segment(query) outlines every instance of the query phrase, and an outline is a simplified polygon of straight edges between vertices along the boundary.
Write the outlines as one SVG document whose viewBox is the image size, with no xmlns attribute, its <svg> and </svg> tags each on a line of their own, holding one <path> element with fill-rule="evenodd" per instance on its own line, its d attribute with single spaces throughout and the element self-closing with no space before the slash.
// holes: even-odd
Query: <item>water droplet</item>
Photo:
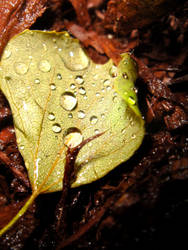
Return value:
<svg viewBox="0 0 188 250">
<path fill-rule="evenodd" d="M 135 87 L 133 87 L 133 91 L 137 94 L 138 93 L 138 89 Z"/>
<path fill-rule="evenodd" d="M 100 95 L 100 93 L 98 91 L 96 94 L 96 97 L 99 97 Z"/>
<path fill-rule="evenodd" d="M 82 135 L 80 130 L 76 128 L 69 128 L 64 135 L 64 143 L 67 147 L 72 148 L 73 148 L 79 145 L 83 140 L 83 135 Z"/>
<path fill-rule="evenodd" d="M 117 77 L 117 67 L 113 65 L 110 69 L 109 74 L 110 72 L 110 76 L 114 78 L 115 77 Z"/>
<path fill-rule="evenodd" d="M 75 81 L 77 84 L 83 84 L 84 82 L 84 80 L 82 76 L 76 76 Z"/>
<path fill-rule="evenodd" d="M 97 83 L 93 82 L 91 83 L 93 87 L 97 85 L 95 84 Z"/>
<path fill-rule="evenodd" d="M 97 129 L 96 128 L 94 132 L 96 135 L 99 134 L 99 130 Z"/>
<path fill-rule="evenodd" d="M 40 83 L 40 79 L 36 78 L 34 81 L 34 83 L 39 84 Z"/>
<path fill-rule="evenodd" d="M 20 148 L 22 151 L 24 149 L 24 145 L 20 145 L 19 149 Z"/>
<path fill-rule="evenodd" d="M 20 63 L 16 63 L 15 66 L 15 70 L 17 74 L 22 75 L 26 74 L 28 70 L 28 66 L 24 63 L 18 62 Z"/>
<path fill-rule="evenodd" d="M 49 62 L 47 60 L 44 60 L 40 61 L 39 66 L 39 68 L 42 72 L 46 72 L 45 73 L 50 71 L 51 70 L 51 66 Z"/>
<path fill-rule="evenodd" d="M 76 86 L 73 82 L 70 86 L 71 89 L 75 89 L 76 87 Z"/>
<path fill-rule="evenodd" d="M 110 81 L 111 80 L 107 79 L 105 81 L 104 79 L 103 85 L 106 87 L 110 85 Z"/>
<path fill-rule="evenodd" d="M 79 88 L 79 92 L 81 95 L 85 95 L 86 93 L 86 92 L 85 88 L 81 87 Z"/>
<path fill-rule="evenodd" d="M 5 50 L 3 54 L 3 59 L 7 59 L 11 56 L 12 52 L 9 50 Z"/>
<path fill-rule="evenodd" d="M 126 72 L 125 72 L 123 73 L 122 74 L 122 75 L 124 79 L 128 79 L 128 76 Z"/>
<path fill-rule="evenodd" d="M 107 86 L 106 89 L 107 91 L 111 90 L 111 86 Z"/>
<path fill-rule="evenodd" d="M 55 116 L 54 113 L 49 113 L 48 115 L 48 119 L 51 121 L 55 120 Z"/>
<path fill-rule="evenodd" d="M 86 100 L 87 98 L 87 96 L 85 94 L 83 98 Z"/>
<path fill-rule="evenodd" d="M 135 105 L 136 103 L 136 102 L 132 96 L 129 96 L 128 99 L 128 103 L 131 105 Z"/>
<path fill-rule="evenodd" d="M 134 139 L 136 138 L 136 134 L 132 134 L 131 138 Z"/>
<path fill-rule="evenodd" d="M 59 72 L 57 75 L 57 79 L 60 80 L 62 79 L 62 76 Z"/>
<path fill-rule="evenodd" d="M 58 133 L 60 133 L 62 129 L 61 130 L 61 126 L 57 123 L 53 125 L 52 128 L 53 132 Z"/>
<path fill-rule="evenodd" d="M 56 39 L 54 38 L 51 40 L 55 43 L 56 43 Z"/>
<path fill-rule="evenodd" d="M 79 111 L 78 112 L 78 118 L 82 119 L 85 118 L 85 112 L 81 110 Z"/>
<path fill-rule="evenodd" d="M 91 116 L 90 119 L 90 123 L 93 125 L 97 123 L 98 119 L 96 116 Z"/>
<path fill-rule="evenodd" d="M 64 49 L 61 53 L 60 55 L 66 67 L 72 71 L 78 71 L 86 69 L 89 65 L 89 60 L 87 56 L 83 50 L 76 45 L 75 46 L 72 42 L 72 48 L 74 45 L 75 49 L 74 47 L 70 52 L 70 49 Z"/>
<path fill-rule="evenodd" d="M 100 97 L 102 98 L 98 101 L 103 102 L 104 101 L 104 97 Z"/>
<path fill-rule="evenodd" d="M 114 103 L 117 102 L 118 99 L 116 95 L 115 97 L 114 95 L 113 100 Z"/>
<path fill-rule="evenodd" d="M 72 113 L 69 113 L 68 116 L 68 118 L 73 118 L 73 117 Z"/>
<path fill-rule="evenodd" d="M 52 91 L 56 90 L 56 85 L 53 83 L 51 83 L 50 86 L 51 90 L 54 90 Z"/>
<path fill-rule="evenodd" d="M 125 134 L 126 130 L 126 128 L 123 128 L 121 131 L 122 134 Z"/>
<path fill-rule="evenodd" d="M 105 114 L 103 112 L 101 115 L 102 120 L 103 119 L 105 118 Z"/>
<path fill-rule="evenodd" d="M 64 92 L 61 97 L 60 100 L 60 104 L 65 110 L 70 111 L 71 111 L 76 108 L 77 104 L 77 99 L 73 93 L 71 92 Z"/>
</svg>

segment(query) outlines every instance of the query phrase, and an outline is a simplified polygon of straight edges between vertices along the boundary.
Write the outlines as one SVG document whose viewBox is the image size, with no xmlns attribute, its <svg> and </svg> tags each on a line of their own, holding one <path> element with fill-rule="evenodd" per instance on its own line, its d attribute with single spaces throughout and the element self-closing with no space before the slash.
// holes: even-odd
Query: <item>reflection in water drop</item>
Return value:
<svg viewBox="0 0 188 250">
<path fill-rule="evenodd" d="M 56 90 L 56 85 L 53 83 L 50 84 L 50 89 L 52 90 Z"/>
<path fill-rule="evenodd" d="M 71 111 L 76 108 L 77 104 L 77 99 L 73 93 L 71 92 L 64 92 L 60 98 L 60 104 L 65 110 L 70 111 Z"/>
<path fill-rule="evenodd" d="M 49 62 L 47 60 L 44 60 L 40 61 L 39 65 L 39 69 L 43 72 L 49 72 L 51 70 L 51 66 Z"/>
<path fill-rule="evenodd" d="M 54 113 L 49 113 L 48 115 L 48 119 L 51 121 L 55 120 L 55 116 Z"/>
<path fill-rule="evenodd" d="M 113 65 L 110 69 L 109 73 L 111 77 L 114 77 L 112 78 L 117 77 L 117 67 Z"/>
<path fill-rule="evenodd" d="M 78 112 L 78 118 L 82 119 L 85 118 L 85 112 L 81 110 L 79 111 Z"/>
<path fill-rule="evenodd" d="M 86 92 L 85 88 L 81 87 L 79 88 L 79 92 L 81 95 L 85 95 L 86 93 Z"/>
<path fill-rule="evenodd" d="M 129 96 L 128 99 L 128 103 L 131 105 L 135 105 L 136 103 L 136 102 L 132 96 Z"/>
<path fill-rule="evenodd" d="M 53 132 L 58 133 L 60 133 L 62 129 L 61 130 L 61 126 L 57 123 L 53 125 L 52 128 Z"/>
<path fill-rule="evenodd" d="M 75 81 L 77 84 L 83 84 L 84 82 L 84 80 L 82 76 L 76 76 Z"/>
<path fill-rule="evenodd" d="M 39 84 L 40 83 L 40 79 L 36 78 L 34 81 L 34 83 Z"/>
<path fill-rule="evenodd" d="M 28 71 L 28 67 L 25 63 L 19 62 L 20 63 L 16 63 L 15 66 L 15 70 L 17 74 L 22 75 L 26 74 Z"/>
<path fill-rule="evenodd" d="M 72 127 L 74 128 L 69 128 L 64 135 L 64 143 L 67 147 L 72 148 L 73 148 L 79 145 L 83 140 L 83 135 L 82 135 L 80 130 L 77 128 L 76 128 Z"/>
<path fill-rule="evenodd" d="M 97 123 L 98 119 L 96 116 L 91 116 L 90 119 L 90 123 L 93 125 Z"/>
</svg>

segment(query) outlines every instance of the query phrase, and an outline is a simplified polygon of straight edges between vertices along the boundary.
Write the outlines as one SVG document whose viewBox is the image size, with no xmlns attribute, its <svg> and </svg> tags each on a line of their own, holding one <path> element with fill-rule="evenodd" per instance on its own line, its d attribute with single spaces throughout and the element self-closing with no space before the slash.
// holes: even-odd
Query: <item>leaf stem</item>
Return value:
<svg viewBox="0 0 188 250">
<path fill-rule="evenodd" d="M 38 192 L 34 192 L 30 197 L 25 204 L 13 218 L 7 225 L 0 230 L 0 237 L 11 228 L 11 226 L 15 224 L 20 217 L 24 215 L 24 214 L 35 199 L 38 195 Z"/>
</svg>

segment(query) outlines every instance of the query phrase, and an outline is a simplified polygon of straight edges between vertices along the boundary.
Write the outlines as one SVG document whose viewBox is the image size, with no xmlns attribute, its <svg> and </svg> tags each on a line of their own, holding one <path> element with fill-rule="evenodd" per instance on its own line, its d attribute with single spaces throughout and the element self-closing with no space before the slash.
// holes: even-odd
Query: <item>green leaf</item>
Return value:
<svg viewBox="0 0 188 250">
<path fill-rule="evenodd" d="M 23 157 L 28 171 L 34 197 L 41 193 L 52 192 L 61 190 L 67 146 L 74 147 L 86 139 L 98 133 L 104 132 L 102 135 L 84 146 L 78 155 L 75 166 L 76 179 L 71 185 L 75 187 L 92 182 L 102 177 L 121 163 L 129 159 L 140 145 L 144 135 L 144 124 L 137 105 L 137 99 L 133 84 L 136 79 L 136 71 L 135 64 L 128 54 L 124 54 L 117 68 L 110 59 L 105 65 L 97 65 L 89 59 L 77 41 L 69 36 L 67 32 L 45 32 L 27 30 L 13 38 L 8 44 L 2 57 L 0 70 L 1 88 L 8 100 L 12 110 L 18 146 Z"/>
</svg>

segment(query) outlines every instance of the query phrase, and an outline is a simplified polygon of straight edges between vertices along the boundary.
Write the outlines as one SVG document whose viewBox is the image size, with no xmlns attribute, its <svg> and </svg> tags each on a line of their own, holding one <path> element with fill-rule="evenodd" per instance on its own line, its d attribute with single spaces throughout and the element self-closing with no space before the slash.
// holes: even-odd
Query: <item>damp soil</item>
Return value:
<svg viewBox="0 0 188 250">
<path fill-rule="evenodd" d="M 79 150 L 67 152 L 67 174 L 63 181 L 66 188 L 61 192 L 39 196 L 26 213 L 0 240 L 0 250 L 9 249 L 13 250 L 32 249 L 40 250 L 45 249 L 97 249 L 131 249 L 135 248 L 156 249 L 177 246 L 183 250 L 186 243 L 188 228 L 188 218 L 187 214 L 188 206 L 188 129 L 188 94 L 187 90 L 188 74 L 188 1 L 182 1 L 164 11 L 166 7 L 153 18 L 146 12 L 137 14 L 142 16 L 143 23 L 138 19 L 126 18 L 120 5 L 121 1 L 90 0 L 64 1 L 56 0 L 44 1 L 16 1 L 9 4 L 0 3 L 2 17 L 0 23 L 0 48 L 1 54 L 9 38 L 26 28 L 45 30 L 68 30 L 74 37 L 78 38 L 90 57 L 97 63 L 104 63 L 111 57 L 116 65 L 122 52 L 130 52 L 133 58 L 137 62 L 139 75 L 136 85 L 140 109 L 145 120 L 146 134 L 141 146 L 131 159 L 121 165 L 97 182 L 70 190 L 70 182 L 74 172 L 74 161 Z M 16 213 L 23 205 L 31 193 L 31 188 L 23 160 L 17 147 L 14 130 L 11 111 L 5 97 L 0 92 L 0 228 L 4 226 Z"/>
</svg>

